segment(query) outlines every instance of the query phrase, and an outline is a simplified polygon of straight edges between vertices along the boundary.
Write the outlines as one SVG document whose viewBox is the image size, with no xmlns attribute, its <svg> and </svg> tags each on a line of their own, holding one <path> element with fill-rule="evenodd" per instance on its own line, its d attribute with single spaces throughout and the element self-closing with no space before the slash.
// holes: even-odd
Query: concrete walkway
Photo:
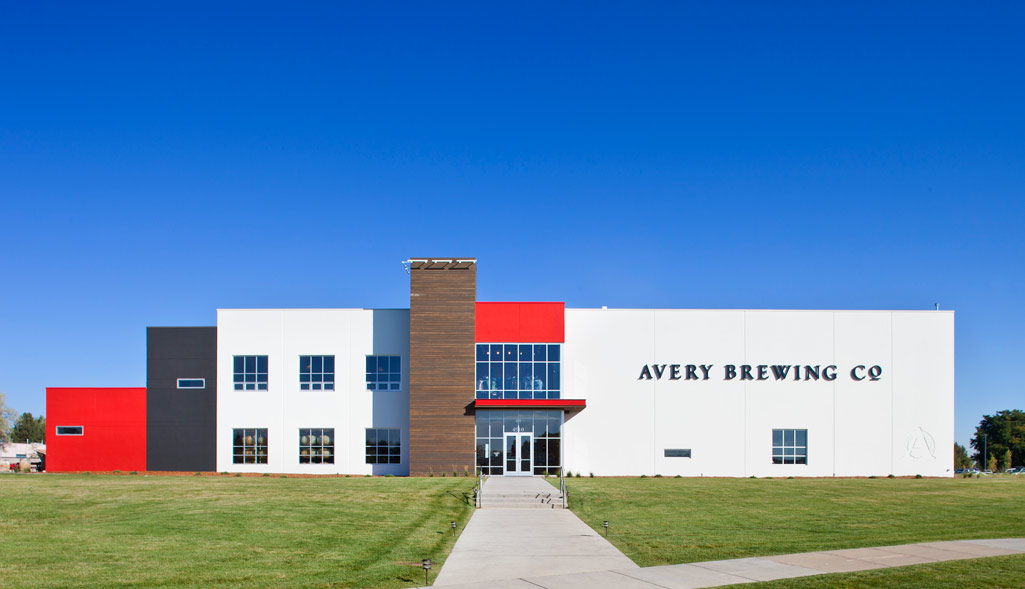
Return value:
<svg viewBox="0 0 1025 589">
<path fill-rule="evenodd" d="M 559 491 L 540 478 L 491 477 L 486 480 L 483 491 L 484 506 L 488 505 L 490 497 L 521 495 L 528 499 L 524 504 L 516 507 L 485 507 L 474 512 L 433 584 L 437 586 L 473 583 L 477 586 L 497 587 L 496 581 L 513 579 L 526 576 L 543 576 L 604 571 L 611 569 L 638 570 L 635 564 L 570 511 L 557 508 L 536 508 L 541 501 L 534 502 L 535 495 Z"/>
<path fill-rule="evenodd" d="M 954 560 L 1025 553 L 1025 538 L 936 542 L 804 553 L 758 558 L 747 558 L 642 568 L 609 566 L 606 570 L 553 575 L 534 569 L 533 560 L 520 562 L 521 573 L 513 577 L 480 577 L 474 582 L 449 586 L 455 589 L 589 589 L 617 588 L 630 589 L 688 589 L 738 584 L 823 574 L 886 568 Z M 503 569 L 512 572 L 511 562 Z M 551 513 L 539 509 L 538 513 Z M 567 513 L 560 510 L 553 513 Z"/>
</svg>

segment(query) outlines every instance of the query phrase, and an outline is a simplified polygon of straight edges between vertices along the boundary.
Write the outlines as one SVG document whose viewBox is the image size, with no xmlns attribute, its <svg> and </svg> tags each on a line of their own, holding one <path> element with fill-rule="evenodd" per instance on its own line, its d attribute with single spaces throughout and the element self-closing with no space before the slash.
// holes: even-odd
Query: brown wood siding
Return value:
<svg viewBox="0 0 1025 589">
<path fill-rule="evenodd" d="M 455 469 L 461 476 L 465 467 L 472 475 L 475 465 L 475 431 L 474 418 L 467 408 L 474 402 L 476 270 L 475 264 L 414 264 L 410 271 L 411 286 L 410 309 L 410 475 L 451 473 Z"/>
</svg>

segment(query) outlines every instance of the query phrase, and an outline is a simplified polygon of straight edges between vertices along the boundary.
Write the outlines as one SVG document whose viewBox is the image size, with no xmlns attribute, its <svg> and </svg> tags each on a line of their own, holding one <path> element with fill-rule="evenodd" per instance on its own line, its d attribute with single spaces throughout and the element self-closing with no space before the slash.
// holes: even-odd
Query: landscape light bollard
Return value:
<svg viewBox="0 0 1025 589">
<path fill-rule="evenodd" d="M 607 538 L 608 534 L 609 523 L 606 519 L 604 522 L 605 535 Z"/>
<path fill-rule="evenodd" d="M 457 526 L 455 521 L 451 521 L 451 524 L 452 534 L 454 538 Z"/>
<path fill-rule="evenodd" d="M 429 585 L 429 571 L 431 567 L 431 559 L 423 559 L 422 566 L 425 572 L 425 585 Z"/>
</svg>

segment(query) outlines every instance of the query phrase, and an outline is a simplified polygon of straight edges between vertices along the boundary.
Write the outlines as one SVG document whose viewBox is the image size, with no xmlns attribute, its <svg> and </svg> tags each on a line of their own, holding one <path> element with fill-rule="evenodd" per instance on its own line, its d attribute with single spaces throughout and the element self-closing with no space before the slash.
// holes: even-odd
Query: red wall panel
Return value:
<svg viewBox="0 0 1025 589">
<path fill-rule="evenodd" d="M 564 342 L 564 302 L 476 302 L 476 342 L 515 342 L 560 343 Z"/>
<path fill-rule="evenodd" d="M 83 471 L 146 470 L 146 388 L 47 388 L 46 407 L 47 451 L 46 470 L 52 472 Z M 56 426 L 82 426 L 85 432 L 80 436 L 56 436 Z"/>
</svg>

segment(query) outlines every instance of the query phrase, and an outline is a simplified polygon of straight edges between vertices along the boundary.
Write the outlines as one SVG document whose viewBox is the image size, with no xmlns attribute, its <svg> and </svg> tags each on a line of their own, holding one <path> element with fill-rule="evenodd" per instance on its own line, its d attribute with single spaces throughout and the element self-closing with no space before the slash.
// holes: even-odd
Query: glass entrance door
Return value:
<svg viewBox="0 0 1025 589">
<path fill-rule="evenodd" d="M 505 433 L 505 476 L 532 476 L 533 438 L 531 433 Z"/>
</svg>

